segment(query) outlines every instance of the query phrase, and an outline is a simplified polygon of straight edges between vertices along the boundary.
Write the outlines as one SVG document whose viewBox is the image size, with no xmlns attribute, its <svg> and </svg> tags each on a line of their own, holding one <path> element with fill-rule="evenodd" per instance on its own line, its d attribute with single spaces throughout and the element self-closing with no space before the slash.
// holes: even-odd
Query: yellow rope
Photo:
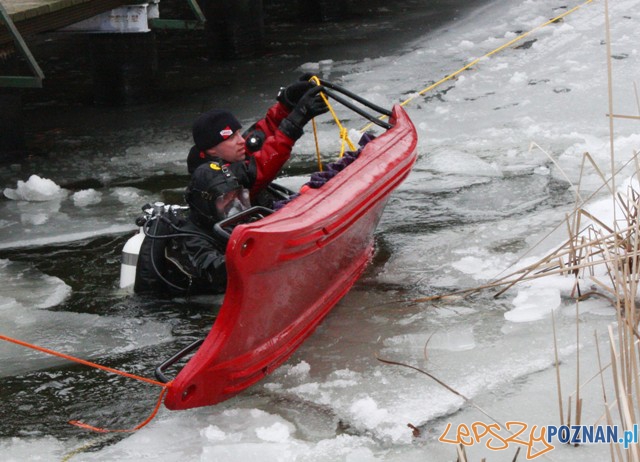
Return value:
<svg viewBox="0 0 640 462">
<path fill-rule="evenodd" d="M 356 148 L 348 135 L 348 131 L 342 124 L 329 101 L 326 95 L 321 91 L 320 94 L 334 119 L 339 129 L 341 142 L 341 148 L 339 156 L 341 159 L 345 152 L 345 147 L 348 145 L 353 152 Z M 318 139 L 317 126 L 314 119 L 313 122 L 313 129 L 316 148 L 316 153 L 320 172 L 322 170 L 321 154 L 320 152 Z M 308 80 L 319 86 L 321 83 L 317 76 L 313 76 Z"/>
<path fill-rule="evenodd" d="M 528 31 L 511 40 L 497 48 L 472 61 L 460 69 L 418 92 L 415 96 L 411 97 L 400 103 L 401 106 L 405 106 L 419 96 L 421 96 L 445 82 L 455 77 L 484 59 L 489 57 L 501 51 L 537 31 L 553 23 L 554 23 L 594 1 L 595 0 L 588 0 L 583 3 Z M 370 128 L 373 124 L 369 123 L 359 131 L 364 132 Z M 388 116 L 382 116 L 378 118 L 381 120 Z"/>
<path fill-rule="evenodd" d="M 318 166 L 319 171 L 322 172 L 323 168 L 320 150 L 319 146 L 319 142 L 317 134 L 317 128 L 316 124 L 315 119 L 312 119 L 312 124 L 314 136 L 315 145 L 316 149 L 316 154 Z"/>
</svg>

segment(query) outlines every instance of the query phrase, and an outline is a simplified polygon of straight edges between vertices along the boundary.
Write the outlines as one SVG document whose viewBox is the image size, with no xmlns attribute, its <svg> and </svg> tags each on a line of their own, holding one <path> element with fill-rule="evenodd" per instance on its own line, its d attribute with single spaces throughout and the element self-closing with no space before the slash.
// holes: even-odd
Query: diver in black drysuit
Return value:
<svg viewBox="0 0 640 462">
<path fill-rule="evenodd" d="M 153 219 L 154 223 L 149 226 L 148 238 L 144 240 L 140 253 L 134 289 L 137 294 L 144 292 L 178 294 L 224 293 L 226 286 L 225 248 L 227 243 L 225 238 L 213 232 L 214 225 L 224 219 L 250 208 L 249 193 L 243 186 L 229 165 L 219 162 L 211 161 L 197 168 L 184 195 L 190 208 L 187 217 L 181 217 L 168 212 Z M 244 181 L 250 180 L 245 176 Z"/>
<path fill-rule="evenodd" d="M 150 227 L 151 231 L 143 242 L 138 261 L 134 291 L 156 293 L 223 293 L 226 288 L 226 273 L 225 258 L 226 240 L 212 232 L 216 223 L 251 207 L 252 202 L 258 202 L 259 196 L 269 185 L 289 157 L 294 143 L 302 134 L 302 127 L 314 117 L 329 110 L 320 94 L 323 87 L 300 81 L 280 91 L 277 104 L 270 109 L 260 128 L 266 132 L 264 141 L 257 150 L 249 149 L 239 132 L 240 124 L 230 112 L 217 110 L 204 113 L 194 124 L 194 140 L 201 155 L 192 165 L 195 169 L 185 195 L 190 211 L 186 220 L 170 213 L 156 218 Z"/>
</svg>

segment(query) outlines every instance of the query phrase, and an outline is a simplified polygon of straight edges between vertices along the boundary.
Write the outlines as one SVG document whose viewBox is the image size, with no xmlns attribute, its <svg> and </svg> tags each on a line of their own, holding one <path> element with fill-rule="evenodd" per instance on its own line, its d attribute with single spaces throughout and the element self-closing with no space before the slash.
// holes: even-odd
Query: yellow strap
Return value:
<svg viewBox="0 0 640 462">
<path fill-rule="evenodd" d="M 347 145 L 348 143 L 349 148 L 352 152 L 356 150 L 356 148 L 351 141 L 348 135 L 348 131 L 345 127 L 341 127 L 340 131 L 341 141 L 342 139 L 341 147 L 341 151 L 339 157 L 342 158 L 345 152 L 345 145 Z"/>
<path fill-rule="evenodd" d="M 399 105 L 404 106 L 419 96 L 423 96 L 424 94 L 468 69 L 484 59 L 493 55 L 501 51 L 519 41 L 536 31 L 541 29 L 565 17 L 592 2 L 595 0 L 588 0 L 583 3 L 534 28 L 507 42 L 499 47 L 472 61 L 453 73 L 448 75 L 437 82 L 423 89 L 414 96 L 407 99 Z M 370 128 L 373 124 L 369 123 L 360 130 L 360 132 L 364 132 Z M 379 116 L 380 121 L 388 116 Z"/>
<path fill-rule="evenodd" d="M 345 152 L 345 148 L 348 144 L 350 150 L 355 151 L 356 147 L 349 137 L 348 133 L 348 129 L 345 128 L 338 117 L 324 92 L 319 92 L 333 117 L 339 129 L 341 144 L 341 148 L 339 156 L 341 159 Z M 318 162 L 319 170 L 322 171 L 321 153 L 320 152 L 318 139 L 317 126 L 313 118 L 313 127 L 317 158 Z M 317 76 L 313 76 L 308 80 L 318 86 L 322 84 Z"/>
<path fill-rule="evenodd" d="M 318 166 L 319 171 L 322 172 L 323 171 L 323 167 L 322 163 L 318 137 L 316 124 L 315 119 L 312 119 L 312 124 L 314 136 L 315 145 L 316 149 L 316 154 Z"/>
</svg>

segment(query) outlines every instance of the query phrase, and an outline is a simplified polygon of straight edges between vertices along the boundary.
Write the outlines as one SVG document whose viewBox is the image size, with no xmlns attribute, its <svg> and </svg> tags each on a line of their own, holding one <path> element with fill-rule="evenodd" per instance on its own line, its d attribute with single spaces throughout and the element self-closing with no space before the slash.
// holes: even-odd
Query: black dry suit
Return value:
<svg viewBox="0 0 640 462">
<path fill-rule="evenodd" d="M 159 292 L 199 294 L 204 293 L 222 293 L 226 290 L 225 240 L 214 232 L 214 225 L 218 222 L 250 207 L 248 190 L 241 185 L 236 175 L 224 163 L 213 161 L 199 166 L 193 174 L 185 195 L 190 210 L 186 219 L 177 220 L 175 216 L 168 214 L 158 218 L 159 224 L 150 226 L 149 236 L 144 241 L 141 249 L 137 271 L 135 292 Z M 148 265 L 152 258 L 155 264 Z M 164 240 L 160 236 L 168 236 Z"/>
</svg>

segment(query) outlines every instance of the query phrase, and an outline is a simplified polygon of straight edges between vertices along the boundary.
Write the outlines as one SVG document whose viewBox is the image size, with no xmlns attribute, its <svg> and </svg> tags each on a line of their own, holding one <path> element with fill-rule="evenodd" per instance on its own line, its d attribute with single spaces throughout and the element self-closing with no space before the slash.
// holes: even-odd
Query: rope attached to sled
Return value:
<svg viewBox="0 0 640 462">
<path fill-rule="evenodd" d="M 137 431 L 144 427 L 155 418 L 162 404 L 165 395 L 168 390 L 169 384 L 162 384 L 163 388 L 152 412 L 143 422 L 130 429 L 107 429 L 90 425 L 77 420 L 69 421 L 69 424 L 91 431 L 101 433 L 129 433 Z"/>
<path fill-rule="evenodd" d="M 341 148 L 339 158 L 343 158 L 347 145 L 351 151 L 355 151 L 357 149 L 355 145 L 348 136 L 348 129 L 343 126 L 335 111 L 329 101 L 328 97 L 321 91 L 320 95 L 327 106 L 338 127 L 340 132 Z M 315 119 L 312 119 L 312 123 L 319 171 L 323 171 L 321 156 L 319 145 L 317 127 Z M 320 79 L 316 76 L 312 76 L 309 81 L 319 86 L 321 85 Z"/>
<path fill-rule="evenodd" d="M 421 90 L 413 96 L 401 102 L 400 106 L 406 106 L 415 99 L 423 95 L 444 83 L 454 78 L 483 60 L 509 47 L 527 37 L 533 33 L 549 25 L 557 22 L 585 6 L 593 2 L 595 0 L 587 0 L 584 2 L 518 36 L 478 58 L 470 62 L 461 68 L 436 82 Z M 325 94 L 322 91 L 320 94 L 326 104 L 340 131 L 341 147 L 339 158 L 342 158 L 347 144 L 352 151 L 357 149 L 348 136 L 348 130 L 343 126 Z M 313 128 L 318 166 L 319 171 L 323 171 L 318 139 L 317 127 L 315 119 L 311 119 Z M 312 76 L 309 80 L 317 85 L 321 85 L 320 79 L 316 76 Z M 359 130 L 362 134 L 372 127 L 373 121 Z M 377 119 L 383 120 L 389 116 L 383 115 Z"/>
<path fill-rule="evenodd" d="M 0 334 L 0 339 L 11 343 L 74 362 L 90 367 L 136 380 L 150 384 L 162 387 L 162 391 L 151 415 L 140 424 L 130 429 L 108 429 L 97 427 L 78 421 L 68 421 L 69 424 L 82 428 L 101 433 L 110 433 L 115 432 L 119 433 L 134 432 L 146 426 L 156 416 L 165 395 L 172 383 L 164 383 L 101 365 L 59 352 L 6 336 Z"/>
<path fill-rule="evenodd" d="M 470 62 L 461 68 L 420 91 L 416 94 L 400 103 L 400 106 L 404 106 L 447 81 L 452 79 L 461 73 L 472 67 L 484 59 L 489 57 L 507 48 L 525 38 L 531 34 L 551 24 L 559 21 L 572 13 L 593 2 L 595 0 L 586 0 L 585 2 L 553 18 L 518 36 L 504 44 L 480 57 Z M 374 124 L 370 123 L 359 130 L 363 133 L 370 128 Z M 388 116 L 383 115 L 378 118 L 382 120 Z"/>
</svg>

